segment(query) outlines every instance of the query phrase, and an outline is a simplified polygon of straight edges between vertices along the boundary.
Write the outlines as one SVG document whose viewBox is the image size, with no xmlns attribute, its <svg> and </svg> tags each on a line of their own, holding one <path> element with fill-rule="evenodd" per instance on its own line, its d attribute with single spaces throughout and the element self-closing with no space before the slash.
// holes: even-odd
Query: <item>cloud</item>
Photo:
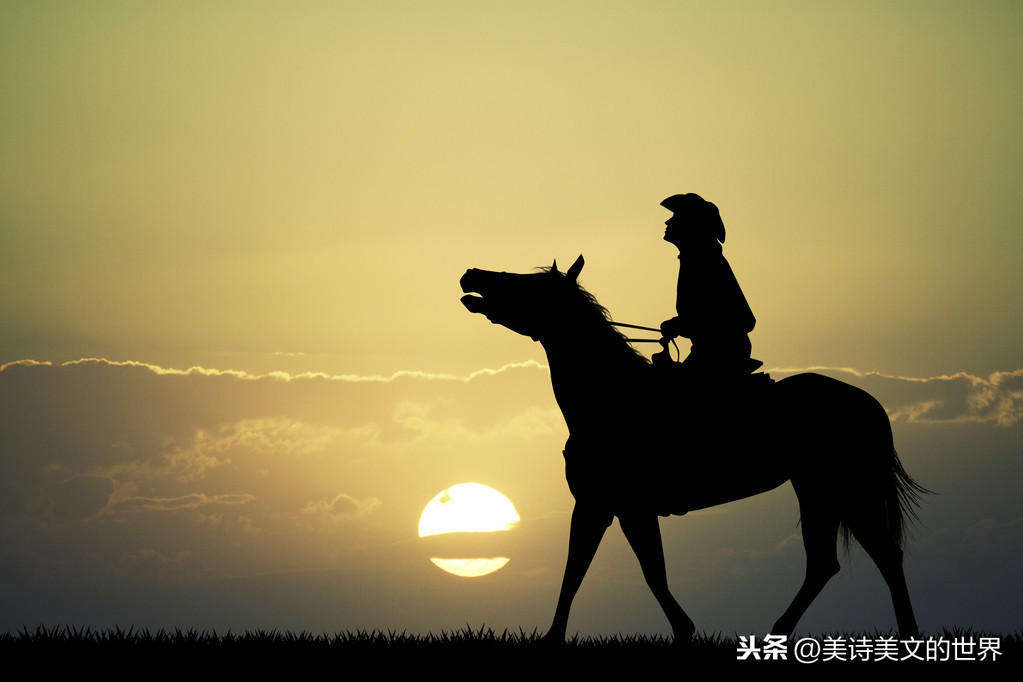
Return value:
<svg viewBox="0 0 1023 682">
<path fill-rule="evenodd" d="M 248 494 L 231 494 L 210 496 L 202 493 L 195 493 L 174 498 L 160 498 L 132 497 L 114 501 L 107 507 L 107 512 L 112 514 L 146 512 L 164 512 L 198 508 L 210 505 L 238 505 L 251 502 L 256 499 L 254 495 Z"/>
<path fill-rule="evenodd" d="M 1006 427 L 1016 424 L 1023 418 L 1023 369 L 996 372 L 984 378 L 966 373 L 921 378 L 887 375 L 875 372 L 863 372 L 849 368 L 814 367 L 803 370 L 771 370 L 779 375 L 807 371 L 818 371 L 852 383 L 870 392 L 884 405 L 892 420 L 910 423 L 978 423 Z"/>
<path fill-rule="evenodd" d="M 161 474 L 174 476 L 181 481 L 200 479 L 214 468 L 230 465 L 232 453 L 246 453 L 250 455 L 299 456 L 324 450 L 332 440 L 353 431 L 349 430 L 305 423 L 283 417 L 274 417 L 263 419 L 243 419 L 235 423 L 222 425 L 214 429 L 199 429 L 183 441 L 168 439 L 165 444 L 164 465 L 158 469 Z"/>
<path fill-rule="evenodd" d="M 245 575 L 374 566 L 384 548 L 401 548 L 399 566 L 416 566 L 416 521 L 428 499 L 455 483 L 473 481 L 495 486 L 512 499 L 524 520 L 517 536 L 551 532 L 557 541 L 523 540 L 516 575 L 540 573 L 553 559 L 542 548 L 557 542 L 557 561 L 563 561 L 560 533 L 572 508 L 561 453 L 568 430 L 551 393 L 548 369 L 537 363 L 515 363 L 462 376 L 422 372 L 395 373 L 386 377 L 250 374 L 204 368 L 170 369 L 143 363 L 88 359 L 64 364 L 30 361 L 6 364 L 0 376 L 0 554 L 25 575 L 45 570 L 74 576 L 85 566 L 109 579 L 203 581 Z M 958 434 L 970 430 L 1002 443 L 1019 419 L 1021 372 L 1004 372 L 985 378 L 964 375 L 919 379 L 845 370 L 821 370 L 875 394 L 898 424 L 923 426 L 900 438 L 900 450 L 930 453 L 911 469 L 935 481 L 936 449 L 910 438 L 931 438 L 933 424 L 945 424 Z M 768 545 L 727 543 L 738 555 L 711 554 L 726 541 L 708 539 L 705 574 L 721 574 L 721 564 L 770 564 L 769 556 L 796 551 L 795 537 L 770 534 Z M 988 529 L 983 518 L 1016 518 L 986 510 L 949 532 L 972 540 L 952 543 L 948 551 L 962 553 L 1002 535 L 1010 544 L 1018 541 L 1018 527 Z M 750 520 L 721 507 L 686 519 L 684 525 L 713 537 L 713 529 L 750 526 Z M 952 488 L 939 478 L 943 492 Z"/>
<path fill-rule="evenodd" d="M 474 371 L 464 376 L 447 373 L 435 373 L 413 370 L 400 370 L 388 375 L 331 374 L 316 372 L 293 374 L 282 371 L 275 371 L 264 374 L 255 374 L 238 370 L 224 370 L 195 366 L 185 369 L 166 368 L 155 364 L 136 361 L 115 361 L 104 358 L 82 358 L 62 363 L 61 367 L 92 364 L 114 367 L 131 367 L 142 368 L 158 375 L 188 376 L 192 375 L 211 376 L 228 376 L 246 380 L 272 379 L 282 381 L 289 381 L 307 379 L 320 379 L 356 383 L 387 383 L 409 378 L 433 381 L 451 381 L 468 382 L 478 377 L 498 375 L 507 371 L 522 368 L 535 368 L 548 369 L 548 367 L 532 360 L 514 363 L 508 363 L 496 369 L 487 368 Z M 0 365 L 0 372 L 17 367 L 54 366 L 52 362 L 23 359 Z M 302 353 L 290 353 L 289 355 L 305 355 Z M 273 353 L 279 355 L 285 353 Z"/>
<path fill-rule="evenodd" d="M 312 515 L 323 516 L 334 519 L 357 518 L 365 516 L 373 512 L 382 502 L 376 498 L 359 499 L 346 494 L 341 493 L 328 500 L 326 499 L 315 501 L 310 501 L 300 512 L 305 515 Z"/>
<path fill-rule="evenodd" d="M 468 479 L 511 486 L 528 472 L 543 472 L 543 484 L 528 486 L 530 494 L 566 505 L 560 451 L 565 438 L 563 421 L 551 398 L 547 368 L 531 361 L 460 375 L 401 371 L 385 377 L 263 374 L 204 368 L 173 369 L 142 362 L 87 358 L 61 364 L 30 360 L 5 364 L 0 377 L 0 553 L 24 563 L 22 570 L 31 573 L 40 562 L 72 572 L 86 561 L 101 571 L 153 577 L 196 566 L 208 578 L 234 573 L 321 568 L 356 559 L 344 549 L 358 543 L 379 546 L 412 539 L 421 506 L 442 488 Z"/>
<path fill-rule="evenodd" d="M 29 367 L 41 365 L 48 366 L 52 366 L 52 362 L 42 362 L 30 359 L 21 360 L 0 364 L 0 373 L 8 369 L 8 368 L 19 367 Z"/>
</svg>

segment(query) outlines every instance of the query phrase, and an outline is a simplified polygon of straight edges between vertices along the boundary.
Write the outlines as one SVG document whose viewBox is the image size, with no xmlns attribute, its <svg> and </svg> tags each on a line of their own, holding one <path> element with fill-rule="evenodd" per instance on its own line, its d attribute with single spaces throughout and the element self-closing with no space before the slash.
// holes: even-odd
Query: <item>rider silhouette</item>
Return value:
<svg viewBox="0 0 1023 682">
<path fill-rule="evenodd" d="M 748 374 L 760 366 L 762 362 L 751 359 L 751 345 L 748 334 L 753 330 L 756 320 L 722 251 L 725 229 L 717 207 L 695 193 L 673 195 L 660 203 L 674 214 L 665 223 L 664 240 L 679 248 L 680 269 L 677 289 L 676 316 L 661 323 L 661 333 L 667 340 L 680 336 L 690 339 L 693 347 L 682 365 L 688 376 L 699 379 L 735 378 Z"/>
</svg>

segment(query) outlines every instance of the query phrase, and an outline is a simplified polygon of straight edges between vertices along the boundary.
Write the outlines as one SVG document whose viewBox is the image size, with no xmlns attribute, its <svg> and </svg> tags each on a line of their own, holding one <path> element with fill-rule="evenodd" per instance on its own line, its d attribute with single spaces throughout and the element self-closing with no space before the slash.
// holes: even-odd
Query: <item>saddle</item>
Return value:
<svg viewBox="0 0 1023 682">
<path fill-rule="evenodd" d="M 756 426 L 772 409 L 771 395 L 775 382 L 768 373 L 755 371 L 764 364 L 759 360 L 748 359 L 744 372 L 715 372 L 689 366 L 684 362 L 658 360 L 656 353 L 652 366 L 657 393 L 665 398 L 668 405 L 665 415 L 687 433 L 722 433 L 731 431 L 741 424 L 741 431 L 757 430 Z"/>
<path fill-rule="evenodd" d="M 758 387 L 775 383 L 768 373 L 755 371 L 763 366 L 763 362 L 749 357 L 739 371 L 717 373 L 701 368 L 697 369 L 689 364 L 690 357 L 681 362 L 671 359 L 670 353 L 666 349 L 653 355 L 651 359 L 653 368 L 660 377 L 670 382 L 683 382 L 687 380 L 700 385 L 713 385 L 737 388 Z"/>
</svg>

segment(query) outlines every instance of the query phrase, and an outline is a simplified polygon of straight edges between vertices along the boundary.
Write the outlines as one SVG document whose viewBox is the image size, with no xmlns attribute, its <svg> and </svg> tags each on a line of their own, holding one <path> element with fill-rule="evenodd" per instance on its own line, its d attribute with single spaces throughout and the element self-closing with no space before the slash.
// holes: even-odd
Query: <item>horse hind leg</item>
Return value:
<svg viewBox="0 0 1023 682">
<path fill-rule="evenodd" d="M 882 519 L 854 519 L 847 522 L 853 535 L 877 566 L 890 591 L 900 637 L 905 638 L 916 637 L 919 633 L 911 602 L 903 568 L 903 552 L 898 543 L 892 536 Z"/>
<path fill-rule="evenodd" d="M 773 626 L 772 634 L 790 636 L 794 630 L 799 620 L 830 579 L 839 572 L 840 566 L 837 556 L 837 538 L 839 522 L 838 518 L 827 514 L 824 510 L 810 509 L 801 504 L 801 522 L 803 542 L 806 555 L 806 571 L 803 583 L 789 607 Z"/>
</svg>

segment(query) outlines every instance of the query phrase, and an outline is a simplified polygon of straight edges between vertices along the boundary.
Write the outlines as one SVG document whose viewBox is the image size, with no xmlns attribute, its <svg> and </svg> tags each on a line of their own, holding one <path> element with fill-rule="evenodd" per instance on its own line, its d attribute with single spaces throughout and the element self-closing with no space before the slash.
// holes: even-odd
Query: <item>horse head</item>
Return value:
<svg viewBox="0 0 1023 682">
<path fill-rule="evenodd" d="M 566 273 L 559 272 L 555 261 L 551 268 L 528 274 L 520 274 L 468 269 L 459 282 L 466 295 L 461 298 L 461 302 L 470 312 L 482 314 L 493 323 L 504 326 L 517 333 L 539 340 L 552 330 L 558 319 L 564 319 L 564 304 L 567 297 L 579 291 L 576 280 L 584 264 L 581 254 Z"/>
</svg>

